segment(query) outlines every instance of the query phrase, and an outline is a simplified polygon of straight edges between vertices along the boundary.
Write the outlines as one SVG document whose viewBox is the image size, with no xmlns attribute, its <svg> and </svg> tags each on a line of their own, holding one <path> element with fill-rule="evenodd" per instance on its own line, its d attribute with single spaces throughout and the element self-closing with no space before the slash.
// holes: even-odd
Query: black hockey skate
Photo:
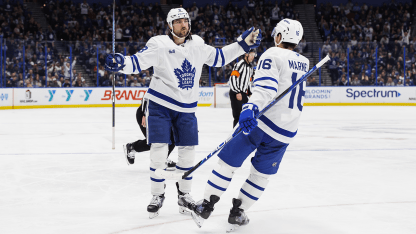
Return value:
<svg viewBox="0 0 416 234">
<path fill-rule="evenodd" d="M 192 210 L 191 214 L 194 221 L 200 229 L 202 227 L 204 220 L 208 218 L 214 210 L 214 206 L 220 199 L 219 197 L 215 195 L 211 195 L 210 197 L 210 201 L 208 201 L 204 199 L 198 202 Z"/>
<path fill-rule="evenodd" d="M 235 231 L 240 226 L 247 225 L 249 222 L 249 220 L 247 216 L 244 212 L 244 210 L 239 208 L 241 206 L 242 202 L 240 199 L 233 198 L 232 203 L 233 203 L 233 207 L 230 210 L 229 218 L 228 219 L 228 224 L 229 222 L 226 232 L 229 233 Z"/>
<path fill-rule="evenodd" d="M 135 155 L 136 151 L 133 149 L 133 145 L 132 143 L 128 143 L 125 145 L 123 145 L 125 155 L 127 162 L 128 165 L 133 164 L 134 164 L 135 159 Z"/>
<path fill-rule="evenodd" d="M 167 171 L 172 171 L 176 170 L 176 163 L 173 161 L 169 159 L 167 159 L 166 164 L 167 167 L 166 168 Z"/>
<path fill-rule="evenodd" d="M 183 193 L 183 192 L 179 190 L 179 184 L 180 183 L 176 182 L 176 185 L 178 193 L 178 197 L 179 213 L 187 215 L 191 214 L 191 212 L 194 208 L 195 206 L 195 202 L 189 193 Z"/>
<path fill-rule="evenodd" d="M 165 199 L 164 194 L 160 195 L 153 195 L 152 199 L 151 199 L 150 203 L 147 207 L 147 211 L 149 212 L 149 218 L 151 219 L 157 217 L 159 214 L 159 210 L 163 205 L 163 203 Z"/>
</svg>

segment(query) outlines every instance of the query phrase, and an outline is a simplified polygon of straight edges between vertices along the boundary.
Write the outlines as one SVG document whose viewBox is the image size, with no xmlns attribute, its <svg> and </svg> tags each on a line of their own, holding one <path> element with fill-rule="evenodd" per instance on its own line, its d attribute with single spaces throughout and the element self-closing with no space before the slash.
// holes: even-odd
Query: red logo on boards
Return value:
<svg viewBox="0 0 416 234">
<path fill-rule="evenodd" d="M 133 101 L 134 100 L 142 100 L 142 99 L 146 92 L 146 90 L 123 90 L 122 92 L 119 90 L 115 90 L 115 96 L 117 100 L 130 100 L 131 97 Z M 112 90 L 106 90 L 104 94 L 104 97 L 100 99 L 102 100 L 110 100 L 112 97 Z"/>
</svg>

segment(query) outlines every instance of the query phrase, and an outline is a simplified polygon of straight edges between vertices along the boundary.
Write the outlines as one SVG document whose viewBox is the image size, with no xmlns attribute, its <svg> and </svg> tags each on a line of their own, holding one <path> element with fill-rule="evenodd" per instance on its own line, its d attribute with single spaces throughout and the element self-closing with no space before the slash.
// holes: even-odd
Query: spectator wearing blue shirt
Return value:
<svg viewBox="0 0 416 234">
<path fill-rule="evenodd" d="M 333 26 L 332 22 L 331 22 L 329 27 L 327 23 L 323 25 L 324 37 L 325 38 L 327 38 L 331 33 Z"/>
<path fill-rule="evenodd" d="M 372 72 L 371 66 L 369 66 L 366 64 L 364 65 L 365 75 L 367 76 L 371 76 L 371 72 Z"/>
<path fill-rule="evenodd" d="M 405 82 L 404 86 L 414 86 L 413 80 L 412 82 L 409 78 L 406 78 L 406 82 Z"/>
<path fill-rule="evenodd" d="M 131 37 L 132 39 L 132 32 L 133 34 L 132 26 L 130 22 L 128 22 L 124 28 L 123 31 L 123 39 L 124 41 L 128 41 Z"/>
<path fill-rule="evenodd" d="M 352 7 L 352 11 L 357 13 L 358 12 L 362 9 L 360 8 L 362 7 L 358 6 L 358 3 L 355 3 L 353 9 Z"/>
<path fill-rule="evenodd" d="M 125 83 L 124 85 L 124 75 L 119 75 L 118 80 L 117 78 L 115 86 L 118 87 L 124 87 Z"/>
</svg>

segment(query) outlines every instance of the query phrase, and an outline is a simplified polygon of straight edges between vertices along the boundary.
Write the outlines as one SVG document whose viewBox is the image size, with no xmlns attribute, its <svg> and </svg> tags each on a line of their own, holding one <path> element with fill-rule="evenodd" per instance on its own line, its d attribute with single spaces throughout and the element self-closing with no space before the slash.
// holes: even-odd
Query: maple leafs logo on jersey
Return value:
<svg viewBox="0 0 416 234">
<path fill-rule="evenodd" d="M 190 88 L 192 89 L 194 85 L 194 80 L 196 71 L 195 66 L 193 69 L 191 63 L 186 59 L 185 59 L 182 64 L 181 69 L 182 67 L 182 70 L 177 68 L 173 70 L 175 71 L 174 72 L 179 81 L 179 88 L 186 89 L 188 90 Z"/>
</svg>

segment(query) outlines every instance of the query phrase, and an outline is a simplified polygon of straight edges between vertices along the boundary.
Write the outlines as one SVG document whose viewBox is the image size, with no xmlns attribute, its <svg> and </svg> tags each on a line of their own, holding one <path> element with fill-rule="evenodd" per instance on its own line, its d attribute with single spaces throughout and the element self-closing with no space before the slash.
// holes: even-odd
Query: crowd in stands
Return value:
<svg viewBox="0 0 416 234">
<path fill-rule="evenodd" d="M 412 4 L 408 3 L 397 3 L 393 0 L 376 7 L 363 4 L 353 3 L 349 0 L 346 4 L 334 5 L 330 3 L 322 4 L 316 8 L 316 21 L 324 41 L 322 48 L 323 55 L 330 54 L 331 60 L 328 67 L 331 75 L 332 84 L 342 86 L 346 85 L 365 86 L 371 85 L 386 86 L 413 86 L 416 80 L 416 70 L 415 66 L 416 58 L 416 38 L 411 37 Z M 404 49 L 406 52 L 404 57 Z"/>
<path fill-rule="evenodd" d="M 0 34 L 6 38 L 7 52 L 7 64 L 6 73 L 8 86 L 16 87 L 30 84 L 34 87 L 45 85 L 45 68 L 47 71 L 48 85 L 66 87 L 68 77 L 72 74 L 64 70 L 70 66 L 71 61 L 68 57 L 70 47 L 72 51 L 72 67 L 76 63 L 81 64 L 90 76 L 95 79 L 98 67 L 98 82 L 100 86 L 112 85 L 110 74 L 103 69 L 105 54 L 112 51 L 112 6 L 105 6 L 100 3 L 88 4 L 86 0 L 79 4 L 64 0 L 58 1 L 54 0 L 46 1 L 43 10 L 49 26 L 47 30 L 43 30 L 40 24 L 35 22 L 29 10 L 24 8 L 19 1 L 6 0 L 0 12 L 6 12 L 0 16 L 1 30 Z M 263 43 L 257 50 L 258 58 L 273 41 L 270 35 L 277 22 L 284 18 L 298 19 L 298 14 L 293 11 L 292 2 L 283 0 L 279 4 L 268 1 L 248 0 L 246 6 L 239 8 L 231 4 L 223 6 L 214 4 L 201 7 L 193 6 L 186 8 L 191 18 L 192 34 L 201 36 L 209 45 L 220 46 L 232 43 L 247 29 L 253 26 L 262 30 L 263 34 Z M 134 3 L 130 0 L 118 0 L 116 6 L 115 14 L 116 26 L 116 51 L 128 55 L 134 54 L 142 48 L 151 36 L 167 34 L 168 27 L 166 21 L 166 16 L 158 3 L 152 4 Z M 149 69 L 136 75 L 126 76 L 119 74 L 116 78 L 116 86 L 149 86 L 153 71 Z M 217 81 L 227 81 L 234 64 L 230 64 L 226 67 L 212 70 L 212 76 Z M 73 86 L 81 84 L 86 85 L 84 78 L 72 68 Z M 59 53 L 55 44 L 65 40 L 66 49 L 65 53 Z M 22 61 L 23 47 L 25 45 L 25 68 Z M 25 70 L 25 79 L 16 74 L 23 76 L 23 70 Z M 201 81 L 200 85 L 206 85 L 206 81 Z M 48 53 L 44 53 L 46 45 Z M 99 63 L 97 67 L 97 52 Z M 38 75 L 40 82 L 36 82 Z"/>
<path fill-rule="evenodd" d="M 225 6 L 210 5 L 198 8 L 195 4 L 186 9 L 190 15 L 192 23 L 192 33 L 203 38 L 208 45 L 219 46 L 233 43 L 246 30 L 251 27 L 261 29 L 263 38 L 262 43 L 257 49 L 257 56 L 256 61 L 267 48 L 274 44 L 271 34 L 276 24 L 284 18 L 289 18 L 298 20 L 299 14 L 293 10 L 292 1 L 283 0 L 278 3 L 277 1 L 259 1 L 249 0 L 245 6 L 240 8 L 229 3 Z M 211 70 L 215 82 L 227 82 L 236 61 L 235 61 L 221 68 Z M 305 50 L 306 45 L 302 45 L 298 48 Z"/>
<path fill-rule="evenodd" d="M 105 6 L 100 3 L 88 4 L 86 0 L 80 3 L 64 0 L 55 0 L 45 1 L 43 12 L 49 25 L 47 30 L 42 29 L 41 25 L 34 20 L 29 9 L 25 9 L 20 1 L 6 0 L 0 8 L 0 35 L 5 38 L 7 87 L 31 86 L 36 87 L 45 85 L 45 75 L 51 87 L 87 86 L 86 78 L 95 81 L 98 69 L 98 86 L 112 86 L 111 74 L 104 70 L 105 55 L 112 52 L 112 5 Z M 410 4 L 397 4 L 393 1 L 378 7 L 354 4 L 350 1 L 345 5 L 334 6 L 330 2 L 316 7 L 316 20 L 325 42 L 321 49 L 324 55 L 329 53 L 332 59 L 328 67 L 334 85 L 410 85 L 414 83 L 416 72 L 414 66 L 416 41 L 411 36 L 411 15 L 412 9 Z M 277 22 L 284 18 L 299 19 L 299 14 L 294 11 L 291 0 L 274 1 L 260 0 L 248 0 L 246 5 L 240 8 L 230 3 L 226 5 L 208 5 L 201 7 L 194 5 L 186 8 L 191 18 L 192 34 L 201 36 L 208 45 L 220 46 L 232 43 L 247 29 L 253 26 L 262 30 L 263 39 L 261 45 L 257 50 L 257 60 L 266 49 L 274 44 L 270 34 Z M 165 15 L 158 3 L 152 4 L 134 3 L 130 0 L 118 0 L 115 9 L 116 32 L 116 52 L 129 56 L 140 50 L 152 36 L 168 34 L 168 28 Z M 154 71 L 150 68 L 134 75 L 117 74 L 115 86 L 148 86 Z M 235 61 L 221 68 L 211 69 L 212 82 L 227 82 Z M 308 43 L 303 39 L 296 49 L 300 53 L 308 52 Z M 78 72 L 73 68 L 77 64 L 81 66 L 85 73 Z M 406 59 L 406 81 L 404 77 L 403 60 Z M 406 47 L 406 58 L 403 57 L 403 47 Z M 64 46 L 58 53 L 58 43 Z M 206 81 L 201 81 L 200 85 L 207 85 Z M 71 47 L 72 58 L 68 56 Z M 378 54 L 376 67 L 376 49 Z M 66 81 L 72 77 L 72 83 Z"/>
<path fill-rule="evenodd" d="M 247 29 L 253 26 L 262 30 L 264 45 L 258 49 L 259 57 L 268 46 L 267 42 L 272 43 L 271 33 L 275 24 L 283 18 L 290 18 L 297 19 L 298 15 L 293 9 L 290 1 L 281 1 L 280 4 L 269 2 L 249 0 L 246 5 L 241 9 L 231 4 L 225 6 L 209 5 L 202 7 L 193 6 L 186 8 L 191 18 L 192 34 L 201 36 L 209 45 L 218 46 L 232 43 Z M 54 31 L 58 40 L 73 41 L 69 45 L 73 48 L 73 52 L 86 67 L 87 71 L 95 71 L 97 50 L 100 58 L 100 65 L 104 65 L 104 54 L 111 52 L 112 20 L 112 6 L 104 6 L 99 3 L 90 5 L 85 1 L 77 6 L 63 0 L 59 2 L 52 1 L 46 4 L 44 11 L 46 18 Z M 115 12 L 116 26 L 116 37 L 117 45 L 116 52 L 124 53 L 128 56 L 137 52 L 144 46 L 148 39 L 155 35 L 166 35 L 168 28 L 166 21 L 166 16 L 158 3 L 146 5 L 125 0 L 118 3 Z M 131 85 L 148 85 L 149 73 L 151 78 L 152 72 L 151 68 L 148 72 L 144 70 L 141 74 L 132 76 L 138 82 L 133 82 L 122 75 L 118 77 L 116 85 L 127 82 L 122 80 L 126 79 Z M 212 74 L 216 81 L 227 81 L 233 65 L 233 63 L 223 68 L 212 70 Z M 99 81 L 100 85 L 111 85 L 108 74 L 100 75 Z"/>
<path fill-rule="evenodd" d="M 0 37 L 2 40 L 2 56 L 2 70 L 3 86 L 10 87 L 44 87 L 46 84 L 45 77 L 47 74 L 48 80 L 48 86 L 55 87 L 62 87 L 69 86 L 67 79 L 70 77 L 68 57 L 58 53 L 54 40 L 54 31 L 50 28 L 46 31 L 41 27 L 40 23 L 35 21 L 30 10 L 23 6 L 21 1 L 5 0 L 0 7 Z M 81 75 L 72 70 L 73 74 L 73 85 L 76 86 L 76 79 Z"/>
</svg>

